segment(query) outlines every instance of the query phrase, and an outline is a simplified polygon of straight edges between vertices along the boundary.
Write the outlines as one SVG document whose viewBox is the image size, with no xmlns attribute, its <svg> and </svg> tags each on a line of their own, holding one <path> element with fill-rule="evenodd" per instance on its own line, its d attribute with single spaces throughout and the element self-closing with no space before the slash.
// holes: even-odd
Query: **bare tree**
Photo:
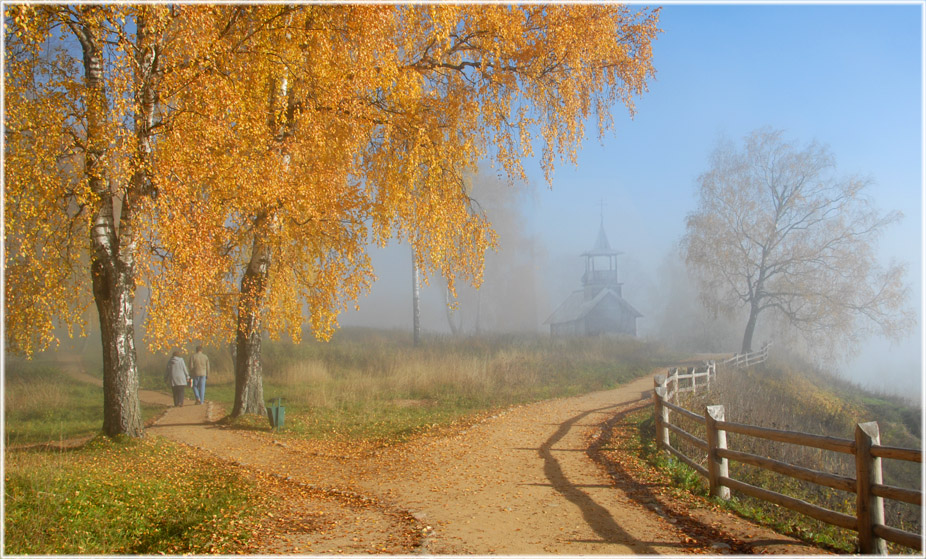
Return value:
<svg viewBox="0 0 926 559">
<path fill-rule="evenodd" d="M 914 324 L 913 314 L 906 306 L 905 266 L 893 263 L 885 270 L 877 264 L 874 248 L 883 229 L 903 217 L 898 211 L 880 215 L 865 195 L 869 180 L 836 177 L 834 158 L 827 148 L 814 142 L 801 149 L 785 140 L 781 131 L 762 129 L 745 138 L 744 150 L 722 142 L 712 155 L 710 170 L 699 177 L 700 197 L 698 210 L 688 215 L 682 249 L 688 268 L 699 283 L 702 300 L 711 311 L 731 312 L 744 306 L 749 311 L 742 342 L 742 352 L 750 351 L 758 317 L 767 311 L 796 329 L 821 351 L 828 352 L 840 342 L 849 350 L 862 332 L 872 331 L 897 339 Z"/>
</svg>

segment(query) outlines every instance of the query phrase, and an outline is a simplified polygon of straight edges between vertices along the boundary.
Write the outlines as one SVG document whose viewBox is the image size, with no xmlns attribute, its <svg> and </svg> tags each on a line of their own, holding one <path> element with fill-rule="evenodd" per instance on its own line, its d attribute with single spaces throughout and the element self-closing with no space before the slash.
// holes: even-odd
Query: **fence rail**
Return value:
<svg viewBox="0 0 926 559">
<path fill-rule="evenodd" d="M 685 374 L 671 368 L 668 375 L 657 375 L 654 380 L 654 408 L 657 442 L 660 448 L 690 466 L 708 480 L 710 495 L 729 500 L 731 489 L 790 509 L 823 522 L 858 532 L 859 550 L 864 554 L 887 554 L 886 541 L 923 551 L 922 535 L 884 525 L 884 498 L 922 506 L 922 491 L 882 484 L 881 458 L 922 463 L 922 450 L 880 445 L 879 427 L 876 422 L 857 424 L 854 440 L 773 429 L 725 421 L 723 406 L 707 406 L 702 416 L 672 402 L 679 393 L 697 389 L 696 378 L 706 377 L 709 385 L 716 373 L 715 363 L 707 363 L 703 368 L 711 374 L 696 373 L 690 368 Z M 729 476 L 729 460 L 775 472 L 818 485 L 856 494 L 856 516 L 851 516 L 734 479 Z M 727 448 L 727 432 L 761 439 L 855 455 L 856 477 L 852 478 L 802 467 L 777 460 Z M 707 468 L 670 444 L 670 431 L 706 453 Z M 705 427 L 705 441 L 671 421 L 671 412 Z M 763 349 L 767 358 L 767 345 Z"/>
<path fill-rule="evenodd" d="M 669 373 L 667 380 L 672 386 L 668 399 L 673 399 L 680 393 L 695 392 L 699 389 L 707 389 L 716 378 L 716 371 L 717 367 L 714 361 L 706 361 L 702 367 L 695 366 L 689 367 L 683 370 L 677 367 L 669 369 Z"/>
<path fill-rule="evenodd" d="M 720 366 L 734 368 L 744 368 L 767 361 L 770 343 L 766 343 L 760 350 L 744 354 L 737 354 L 719 363 Z"/>
</svg>

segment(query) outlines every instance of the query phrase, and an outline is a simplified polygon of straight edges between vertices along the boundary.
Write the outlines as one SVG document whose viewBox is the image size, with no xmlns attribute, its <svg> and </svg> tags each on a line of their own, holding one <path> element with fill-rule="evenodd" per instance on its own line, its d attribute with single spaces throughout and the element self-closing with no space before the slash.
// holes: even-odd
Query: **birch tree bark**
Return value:
<svg viewBox="0 0 926 559">
<path fill-rule="evenodd" d="M 235 396 L 231 416 L 236 417 L 250 413 L 264 415 L 265 409 L 262 386 L 261 344 L 262 330 L 260 309 L 262 305 L 267 284 L 271 256 L 269 248 L 258 233 L 255 237 L 251 253 L 251 259 L 241 281 L 238 306 L 235 361 Z"/>
<path fill-rule="evenodd" d="M 81 45 L 87 95 L 85 172 L 92 195 L 93 207 L 90 232 L 91 250 L 90 270 L 93 294 L 100 322 L 103 357 L 104 416 L 103 430 L 108 436 L 123 435 L 138 437 L 144 433 L 138 397 L 138 376 L 135 341 L 134 316 L 137 241 L 136 214 L 139 199 L 151 194 L 150 171 L 151 144 L 155 115 L 159 69 L 160 45 L 156 30 L 149 28 L 147 8 L 142 7 L 136 14 L 134 133 L 135 137 L 134 170 L 127 185 L 114 191 L 107 176 L 107 146 L 111 140 L 106 130 L 109 107 L 105 84 L 102 27 L 90 21 L 95 7 L 80 7 L 78 18 L 68 23 Z"/>
</svg>

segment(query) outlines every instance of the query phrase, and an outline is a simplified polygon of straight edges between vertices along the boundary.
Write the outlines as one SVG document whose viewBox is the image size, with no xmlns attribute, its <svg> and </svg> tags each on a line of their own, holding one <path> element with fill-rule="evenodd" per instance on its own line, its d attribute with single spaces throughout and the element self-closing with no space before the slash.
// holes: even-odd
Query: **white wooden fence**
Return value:
<svg viewBox="0 0 926 559">
<path fill-rule="evenodd" d="M 716 378 L 716 373 L 717 367 L 715 362 L 711 361 L 707 361 L 701 366 L 690 366 L 684 369 L 677 367 L 669 369 L 669 374 L 666 381 L 671 384 L 671 389 L 670 393 L 672 398 L 679 393 L 692 392 L 696 392 L 700 389 L 709 389 L 710 385 Z"/>
<path fill-rule="evenodd" d="M 857 424 L 854 440 L 772 429 L 725 421 L 723 406 L 707 406 L 702 416 L 670 402 L 680 393 L 697 386 L 691 374 L 691 388 L 679 388 L 679 381 L 686 378 L 674 368 L 669 376 L 659 375 L 655 377 L 654 401 L 657 442 L 660 448 L 674 456 L 708 479 L 710 495 L 729 499 L 731 489 L 790 509 L 824 522 L 858 532 L 859 548 L 863 554 L 886 554 L 886 540 L 923 551 L 922 535 L 884 525 L 883 499 L 890 499 L 922 506 L 922 491 L 883 485 L 881 459 L 891 459 L 922 463 L 922 450 L 881 446 L 878 424 L 874 422 Z M 856 494 L 856 515 L 852 516 L 820 507 L 785 495 L 729 478 L 728 459 L 820 485 Z M 734 433 L 766 440 L 781 442 L 855 455 L 856 477 L 852 478 L 804 468 L 769 458 L 732 450 L 727 447 L 727 433 Z M 706 453 L 706 468 L 671 445 L 669 437 L 670 431 Z M 706 440 L 701 439 L 671 422 L 672 412 L 687 418 L 705 427 Z"/>
<path fill-rule="evenodd" d="M 769 347 L 772 344 L 766 343 L 760 350 L 749 353 L 743 354 L 738 353 L 731 357 L 718 363 L 723 367 L 736 368 L 744 368 L 767 361 Z"/>
</svg>

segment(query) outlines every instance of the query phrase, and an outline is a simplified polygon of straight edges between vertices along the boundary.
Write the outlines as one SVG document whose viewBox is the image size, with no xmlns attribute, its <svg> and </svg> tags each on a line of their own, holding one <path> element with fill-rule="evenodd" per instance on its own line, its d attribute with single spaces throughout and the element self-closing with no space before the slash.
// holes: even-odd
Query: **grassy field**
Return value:
<svg viewBox="0 0 926 559">
<path fill-rule="evenodd" d="M 749 370 L 720 373 L 716 384 L 710 392 L 692 396 L 682 402 L 687 409 L 698 410 L 709 404 L 724 404 L 727 421 L 848 439 L 853 439 L 855 424 L 874 420 L 879 423 L 882 444 L 922 449 L 920 411 L 904 399 L 868 393 L 839 379 L 815 371 L 810 367 L 770 362 Z M 780 531 L 844 552 L 855 551 L 857 535 L 854 531 L 834 527 L 764 501 L 737 494 L 726 504 L 741 514 L 769 525 Z M 819 486 L 750 466 L 730 461 L 731 477 L 843 513 L 855 516 L 855 495 Z M 728 444 L 731 449 L 769 457 L 803 467 L 855 478 L 854 456 L 740 436 L 729 435 Z M 641 452 L 650 462 L 671 472 L 675 480 L 695 493 L 706 494 L 706 482 L 684 464 L 664 457 L 655 451 L 652 408 L 637 415 L 641 440 L 648 441 Z M 922 490 L 922 469 L 920 464 L 890 460 L 882 460 L 885 484 Z M 922 530 L 921 508 L 885 499 L 885 516 L 889 525 L 915 532 Z M 693 458 L 704 454 L 672 435 L 673 445 Z M 703 429 L 676 415 L 683 428 L 703 439 Z M 890 553 L 911 553 L 908 548 L 889 544 Z"/>
<path fill-rule="evenodd" d="M 635 340 L 595 339 L 551 340 L 546 336 L 475 338 L 432 337 L 416 348 L 406 332 L 350 329 L 339 331 L 330 343 L 308 341 L 298 344 L 264 342 L 263 360 L 265 401 L 282 396 L 287 411 L 284 432 L 293 436 L 326 439 L 385 439 L 400 441 L 435 426 L 447 425 L 467 415 L 516 404 L 612 388 L 647 373 L 672 358 L 661 348 Z M 225 350 L 209 353 L 215 372 L 209 379 L 206 396 L 231 408 L 234 392 L 231 355 Z M 146 388 L 162 389 L 163 362 L 155 359 L 140 366 L 141 385 Z M 251 417 L 242 423 L 259 429 L 270 425 L 266 418 Z"/>
<path fill-rule="evenodd" d="M 102 389 L 74 381 L 47 359 L 41 362 L 6 361 L 5 554 L 125 554 L 246 553 L 269 498 L 256 481 L 223 464 L 164 440 L 112 441 L 99 436 L 79 450 L 11 449 L 9 444 L 50 441 L 98 433 L 102 422 Z M 416 348 L 405 333 L 358 330 L 339 332 L 330 344 L 309 341 L 300 345 L 266 342 L 264 348 L 264 391 L 266 399 L 284 397 L 287 410 L 283 436 L 330 439 L 402 442 L 417 434 L 448 425 L 468 416 L 516 404 L 616 387 L 673 360 L 661 348 L 637 341 L 606 339 L 553 341 L 544 336 L 493 338 L 432 338 Z M 230 407 L 234 390 L 230 353 L 209 350 L 214 370 L 207 387 L 207 398 Z M 140 387 L 164 391 L 163 374 L 166 356 L 139 356 Z M 267 418 L 251 417 L 241 423 L 242 428 L 269 429 Z M 91 352 L 83 363 L 88 373 L 101 375 L 97 359 Z M 145 406 L 146 415 L 161 411 Z"/>
<path fill-rule="evenodd" d="M 4 434 L 6 446 L 51 442 L 95 435 L 102 429 L 103 398 L 102 389 L 91 384 L 78 382 L 66 375 L 49 355 L 42 359 L 34 361 L 8 358 L 5 363 L 4 374 L 5 403 L 4 410 L 5 430 Z M 142 404 L 143 419 L 147 421 L 163 411 L 164 406 Z"/>
<path fill-rule="evenodd" d="M 5 555 L 38 554 L 72 555 L 83 554 L 173 554 L 232 553 L 245 549 L 265 510 L 270 506 L 269 495 L 256 484 L 225 464 L 206 458 L 190 449 L 158 439 L 115 441 L 99 436 L 80 449 L 66 452 L 36 451 L 7 451 L 5 458 Z"/>
</svg>

